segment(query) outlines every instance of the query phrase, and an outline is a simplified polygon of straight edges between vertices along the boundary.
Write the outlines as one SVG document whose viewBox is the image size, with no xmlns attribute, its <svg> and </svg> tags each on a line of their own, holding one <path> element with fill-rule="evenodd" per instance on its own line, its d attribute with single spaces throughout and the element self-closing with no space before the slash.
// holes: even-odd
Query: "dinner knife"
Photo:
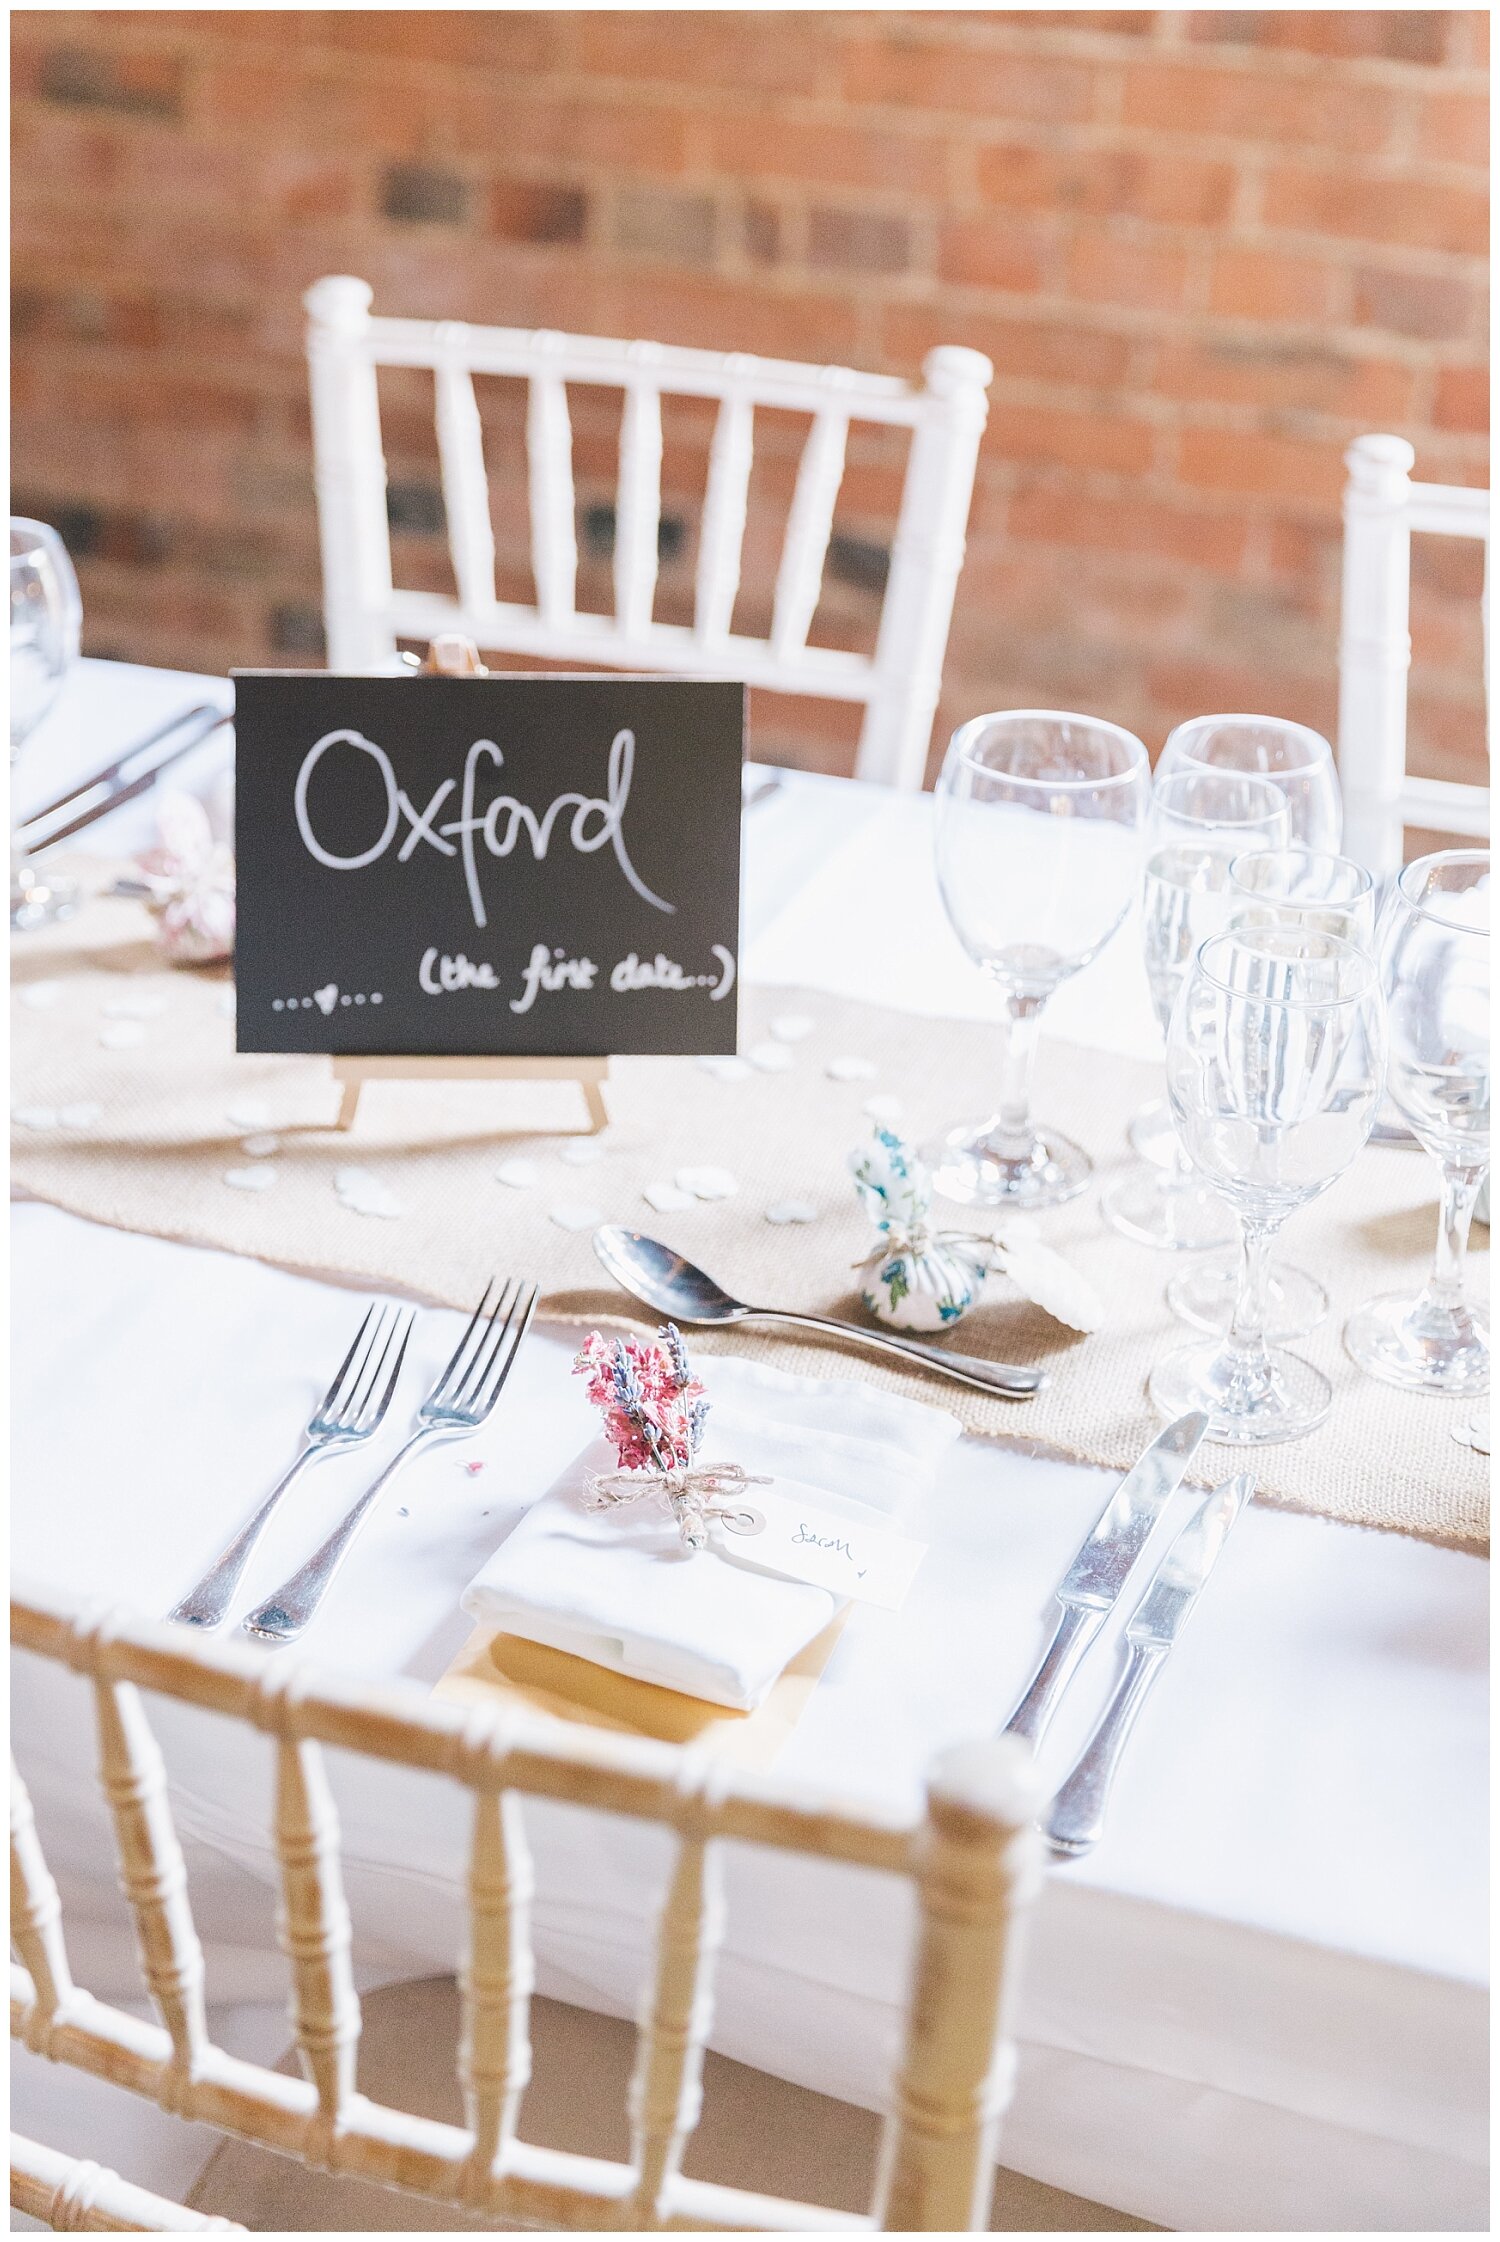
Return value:
<svg viewBox="0 0 1500 2242">
<path fill-rule="evenodd" d="M 1231 1528 L 1254 1492 L 1254 1476 L 1242 1473 L 1207 1494 L 1174 1539 L 1126 1628 L 1127 1659 L 1118 1684 L 1074 1767 L 1058 1791 L 1045 1824 L 1045 1836 L 1054 1852 L 1066 1858 L 1081 1858 L 1098 1840 L 1117 1763 L 1146 1695 L 1215 1564 Z"/>
<path fill-rule="evenodd" d="M 1061 1689 L 1116 1600 L 1165 1503 L 1178 1486 L 1207 1429 L 1207 1414 L 1195 1411 L 1173 1422 L 1161 1433 L 1117 1487 L 1055 1592 L 1062 1611 L 1050 1642 L 1002 1732 L 1038 1741 Z"/>
</svg>

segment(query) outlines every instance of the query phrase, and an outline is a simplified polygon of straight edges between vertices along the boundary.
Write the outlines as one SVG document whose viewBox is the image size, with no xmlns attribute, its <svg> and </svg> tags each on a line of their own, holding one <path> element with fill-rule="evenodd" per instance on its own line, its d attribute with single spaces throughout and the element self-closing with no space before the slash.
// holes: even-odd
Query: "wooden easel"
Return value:
<svg viewBox="0 0 1500 2242">
<path fill-rule="evenodd" d="M 336 1127 L 344 1132 L 353 1128 L 364 1084 L 375 1079 L 484 1079 L 497 1081 L 572 1080 L 580 1086 L 588 1116 L 588 1128 L 579 1134 L 596 1134 L 608 1125 L 609 1116 L 601 1085 L 608 1079 L 610 1060 L 606 1057 L 572 1058 L 481 1056 L 443 1057 L 358 1055 L 332 1057 L 331 1065 L 342 1094 Z M 444 634 L 432 639 L 418 674 L 479 677 L 489 674 L 472 640 L 459 634 Z"/>
</svg>

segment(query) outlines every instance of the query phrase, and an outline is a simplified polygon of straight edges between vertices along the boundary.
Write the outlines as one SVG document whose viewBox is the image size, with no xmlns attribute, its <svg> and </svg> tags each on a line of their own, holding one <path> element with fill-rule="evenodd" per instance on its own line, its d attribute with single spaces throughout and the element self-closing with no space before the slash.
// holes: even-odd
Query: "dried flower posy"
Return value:
<svg viewBox="0 0 1500 2242">
<path fill-rule="evenodd" d="M 654 1342 L 589 1334 L 575 1361 L 575 1371 L 586 1378 L 589 1398 L 602 1413 L 605 1432 L 617 1454 L 619 1470 L 590 1477 L 591 1507 L 606 1508 L 654 1495 L 668 1503 L 684 1546 L 695 1551 L 707 1545 L 709 1521 L 719 1517 L 730 1523 L 744 1515 L 743 1506 L 727 1507 L 718 1499 L 759 1481 L 736 1464 L 696 1465 L 710 1404 L 690 1367 L 678 1327 L 666 1324 Z"/>
</svg>

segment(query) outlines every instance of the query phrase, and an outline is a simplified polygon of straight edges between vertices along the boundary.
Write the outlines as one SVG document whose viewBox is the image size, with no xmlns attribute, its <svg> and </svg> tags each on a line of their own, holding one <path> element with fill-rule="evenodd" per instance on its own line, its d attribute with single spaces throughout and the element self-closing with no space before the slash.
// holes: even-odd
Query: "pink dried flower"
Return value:
<svg viewBox="0 0 1500 2242">
<path fill-rule="evenodd" d="M 620 1468 L 628 1470 L 685 1467 L 696 1453 L 706 1409 L 701 1383 L 687 1371 L 679 1339 L 674 1331 L 666 1344 L 635 1339 L 608 1339 L 598 1332 L 589 1335 L 575 1361 L 575 1371 L 586 1378 L 589 1398 L 601 1412 L 606 1434 L 616 1451 Z"/>
</svg>

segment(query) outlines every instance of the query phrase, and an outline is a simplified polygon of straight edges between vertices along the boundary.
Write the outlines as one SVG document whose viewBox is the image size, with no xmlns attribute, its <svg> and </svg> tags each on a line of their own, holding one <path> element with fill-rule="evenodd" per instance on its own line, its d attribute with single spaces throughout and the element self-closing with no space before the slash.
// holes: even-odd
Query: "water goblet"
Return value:
<svg viewBox="0 0 1500 2242">
<path fill-rule="evenodd" d="M 1222 770 L 1263 777 L 1278 788 L 1287 801 L 1290 842 L 1317 851 L 1337 851 L 1342 839 L 1342 804 L 1333 752 L 1327 740 L 1310 728 L 1282 719 L 1250 714 L 1195 717 L 1172 729 L 1157 764 L 1157 783 L 1177 770 Z M 1174 1142 L 1168 1110 L 1162 1101 L 1152 1101 L 1135 1115 L 1128 1127 L 1129 1142 L 1140 1157 L 1165 1164 L 1171 1160 Z"/>
<path fill-rule="evenodd" d="M 1442 1194 L 1436 1258 L 1428 1282 L 1415 1297 L 1398 1292 L 1374 1299 L 1352 1317 L 1343 1334 L 1348 1353 L 1371 1377 L 1413 1390 L 1458 1397 L 1482 1396 L 1489 1387 L 1489 1325 L 1485 1307 L 1465 1295 L 1464 1266 L 1471 1217 L 1489 1165 L 1489 851 L 1453 849 L 1422 858 L 1405 867 L 1382 915 L 1380 967 L 1390 1020 L 1390 1096 L 1421 1144 L 1442 1166 Z"/>
<path fill-rule="evenodd" d="M 12 767 L 26 739 L 50 708 L 80 647 L 81 605 L 76 577 L 61 538 L 46 524 L 25 518 L 10 518 L 10 726 Z M 10 923 L 15 930 L 30 930 L 65 915 L 76 906 L 77 884 L 40 866 L 12 834 Z"/>
<path fill-rule="evenodd" d="M 937 1190 L 964 1203 L 1036 1208 L 1058 1204 L 1085 1188 L 1093 1166 L 1086 1152 L 1057 1131 L 1037 1128 L 1031 1115 L 1031 1083 L 1042 1011 L 1054 989 L 1095 959 L 1126 917 L 1138 879 L 1140 834 L 1149 798 L 1149 760 L 1140 740 L 1112 724 L 1065 712 L 1021 711 L 979 716 L 953 734 L 936 793 L 935 826 L 938 881 L 949 919 L 971 958 L 1007 993 L 997 1110 L 986 1119 L 952 1129 L 926 1150 Z"/>
<path fill-rule="evenodd" d="M 1288 812 L 1283 796 L 1263 777 L 1203 768 L 1158 775 L 1150 809 L 1141 897 L 1144 953 L 1150 997 L 1164 1036 L 1178 989 L 1201 942 L 1228 925 L 1232 910 L 1231 865 L 1251 850 L 1277 851 L 1288 838 Z M 1163 1164 L 1143 1163 L 1118 1179 L 1104 1194 L 1102 1209 L 1111 1226 L 1136 1242 L 1170 1250 L 1193 1251 L 1232 1244 L 1234 1230 L 1221 1200 L 1197 1177 L 1169 1121 L 1170 1153 Z"/>
<path fill-rule="evenodd" d="M 1327 852 L 1288 848 L 1256 851 L 1238 859 L 1230 866 L 1231 925 L 1236 928 L 1283 927 L 1333 934 L 1369 952 L 1374 939 L 1374 883 L 1368 870 L 1347 858 Z M 1238 1256 L 1215 1254 L 1198 1259 L 1168 1282 L 1167 1300 L 1174 1313 L 1194 1327 L 1213 1333 L 1229 1330 L 1239 1284 Z M 1298 1337 L 1315 1328 L 1328 1313 L 1327 1290 L 1308 1272 L 1277 1263 L 1267 1279 L 1267 1337 L 1274 1341 Z"/>
<path fill-rule="evenodd" d="M 1228 1335 L 1216 1342 L 1195 1342 L 1162 1358 L 1149 1380 L 1150 1399 L 1166 1418 L 1205 1409 L 1210 1441 L 1253 1444 L 1299 1438 L 1322 1424 L 1331 1406 L 1332 1386 L 1314 1365 L 1266 1340 L 1265 1283 L 1273 1238 L 1289 1214 L 1331 1187 L 1365 1145 L 1384 1086 L 1385 1025 L 1378 970 L 1370 954 L 1335 936 L 1293 929 L 1231 930 L 1204 943 L 1178 996 L 1168 1035 L 1168 1094 L 1188 1155 L 1238 1215 L 1242 1248 L 1240 1289 Z"/>
</svg>

